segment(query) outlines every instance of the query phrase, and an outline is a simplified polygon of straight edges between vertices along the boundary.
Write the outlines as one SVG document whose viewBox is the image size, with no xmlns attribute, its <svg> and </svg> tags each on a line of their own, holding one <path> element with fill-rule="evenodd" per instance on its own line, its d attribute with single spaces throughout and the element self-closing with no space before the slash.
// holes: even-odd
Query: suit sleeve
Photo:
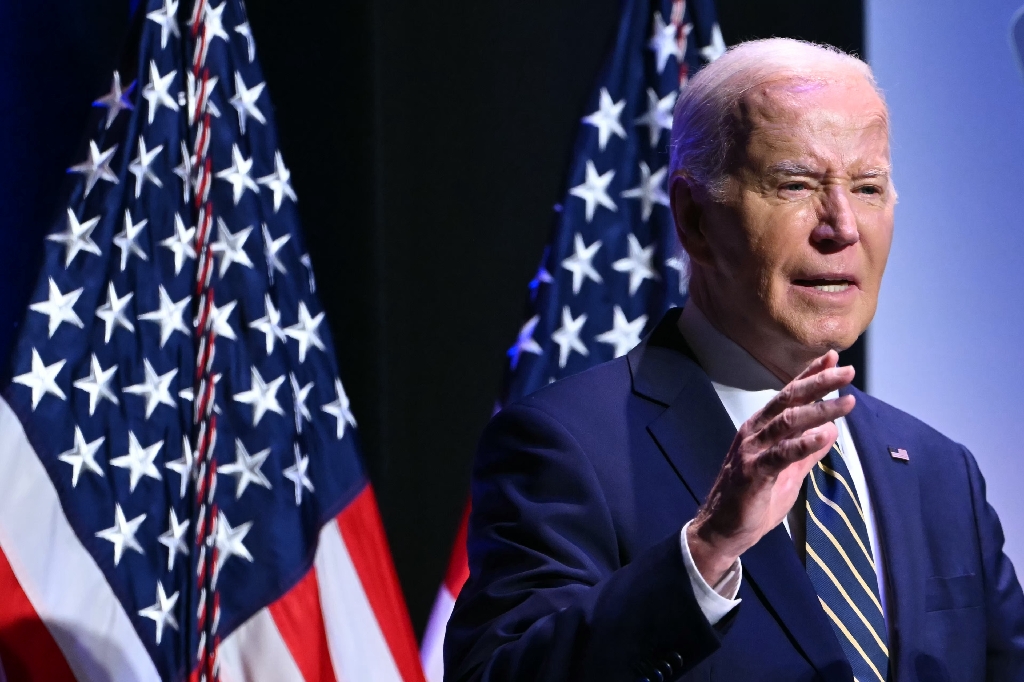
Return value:
<svg viewBox="0 0 1024 682">
<path fill-rule="evenodd" d="M 964 449 L 970 483 L 982 559 L 987 621 L 987 682 L 1016 682 L 1024 679 L 1024 595 L 1010 560 L 1003 551 L 1004 536 L 1000 521 L 986 498 L 986 487 L 984 479 L 973 456 Z"/>
<path fill-rule="evenodd" d="M 603 491 L 590 461 L 567 430 L 543 410 L 520 404 L 505 409 L 494 418 L 484 433 L 474 467 L 468 543 L 470 578 L 459 595 L 445 638 L 445 680 L 449 682 L 480 681 L 492 682 L 531 681 L 674 679 L 714 652 L 720 646 L 719 633 L 703 616 L 683 564 L 678 530 L 623 565 L 616 531 Z M 729 617 L 718 628 L 728 627 Z"/>
</svg>

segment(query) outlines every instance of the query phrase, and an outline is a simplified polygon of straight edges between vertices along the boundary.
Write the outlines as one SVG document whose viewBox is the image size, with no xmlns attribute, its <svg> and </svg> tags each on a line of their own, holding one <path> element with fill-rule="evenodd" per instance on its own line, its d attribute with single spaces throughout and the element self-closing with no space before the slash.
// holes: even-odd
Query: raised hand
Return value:
<svg viewBox="0 0 1024 682">
<path fill-rule="evenodd" d="M 823 401 L 824 396 L 849 384 L 855 375 L 853 367 L 838 367 L 838 354 L 833 350 L 815 360 L 760 411 L 740 426 L 709 495 L 687 532 L 687 542 L 696 566 L 708 584 L 715 585 L 742 554 L 782 521 L 795 503 L 806 475 L 829 450 L 838 436 L 834 420 L 851 413 L 856 399 L 850 395 Z"/>
</svg>

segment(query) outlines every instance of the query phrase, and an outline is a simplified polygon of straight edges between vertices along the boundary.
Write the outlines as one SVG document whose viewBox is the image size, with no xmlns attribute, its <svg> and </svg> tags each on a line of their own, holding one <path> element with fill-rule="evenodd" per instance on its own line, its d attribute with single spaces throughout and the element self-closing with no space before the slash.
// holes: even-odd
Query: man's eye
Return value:
<svg viewBox="0 0 1024 682">
<path fill-rule="evenodd" d="M 806 183 L 800 182 L 790 182 L 792 183 L 787 183 L 782 186 L 782 189 L 786 191 L 799 191 L 803 190 L 807 188 Z"/>
<path fill-rule="evenodd" d="M 881 193 L 881 189 L 879 187 L 871 185 L 866 185 L 858 188 L 857 189 L 858 192 L 870 195 L 877 195 Z"/>
</svg>

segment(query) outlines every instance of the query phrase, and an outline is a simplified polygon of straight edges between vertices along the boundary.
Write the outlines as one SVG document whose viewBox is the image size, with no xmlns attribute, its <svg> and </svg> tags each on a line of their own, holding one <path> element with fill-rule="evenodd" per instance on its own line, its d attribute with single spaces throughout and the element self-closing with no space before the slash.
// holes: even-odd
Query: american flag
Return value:
<svg viewBox="0 0 1024 682">
<path fill-rule="evenodd" d="M 556 207 L 555 227 L 536 274 L 529 284 L 529 305 L 526 319 L 508 352 L 503 392 L 496 410 L 547 384 L 628 352 L 669 308 L 684 304 L 687 295 L 688 262 L 675 234 L 667 190 L 668 145 L 674 105 L 681 89 L 702 65 L 720 56 L 726 50 L 712 0 L 624 0 L 614 48 L 589 101 L 569 167 L 566 196 Z M 442 649 L 444 631 L 456 597 L 469 573 L 466 562 L 464 518 L 444 584 L 440 589 L 420 651 L 428 680 L 440 682 L 443 674 Z"/>
<path fill-rule="evenodd" d="M 69 197 L 46 240 L 45 260 L 12 357 L 14 377 L 0 402 L 0 660 L 9 680 L 423 680 L 415 643 L 371 489 L 361 468 L 353 412 L 338 373 L 332 342 L 302 235 L 289 171 L 279 150 L 271 105 L 241 0 L 198 0 L 190 7 L 173 0 L 149 0 L 139 11 L 133 57 L 96 101 L 95 121 L 80 159 L 69 169 Z"/>
</svg>

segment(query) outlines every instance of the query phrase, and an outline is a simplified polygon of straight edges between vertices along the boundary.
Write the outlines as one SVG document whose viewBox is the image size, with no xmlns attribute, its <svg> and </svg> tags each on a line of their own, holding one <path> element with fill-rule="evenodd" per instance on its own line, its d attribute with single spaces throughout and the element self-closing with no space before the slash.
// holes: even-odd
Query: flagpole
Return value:
<svg viewBox="0 0 1024 682">
<path fill-rule="evenodd" d="M 211 160 L 208 155 L 211 118 L 207 107 L 208 99 L 209 72 L 206 66 L 208 39 L 205 21 L 206 0 L 196 0 L 191 17 L 192 56 L 190 97 L 188 104 L 193 146 L 193 168 L 197 178 L 192 186 L 194 217 L 197 228 L 196 241 L 197 268 L 194 295 L 195 302 L 194 333 L 195 343 L 193 473 L 194 546 L 196 571 L 198 643 L 196 653 L 196 668 L 199 682 L 215 682 L 218 678 L 217 652 L 219 641 L 216 634 L 219 617 L 219 601 L 216 589 L 216 551 L 215 542 L 217 511 L 214 501 L 216 462 L 213 456 L 217 433 L 217 418 L 214 411 L 215 381 L 212 373 L 216 338 L 211 311 L 214 302 L 213 261 L 210 243 L 213 221 L 212 203 L 208 200 L 212 175 Z"/>
</svg>

